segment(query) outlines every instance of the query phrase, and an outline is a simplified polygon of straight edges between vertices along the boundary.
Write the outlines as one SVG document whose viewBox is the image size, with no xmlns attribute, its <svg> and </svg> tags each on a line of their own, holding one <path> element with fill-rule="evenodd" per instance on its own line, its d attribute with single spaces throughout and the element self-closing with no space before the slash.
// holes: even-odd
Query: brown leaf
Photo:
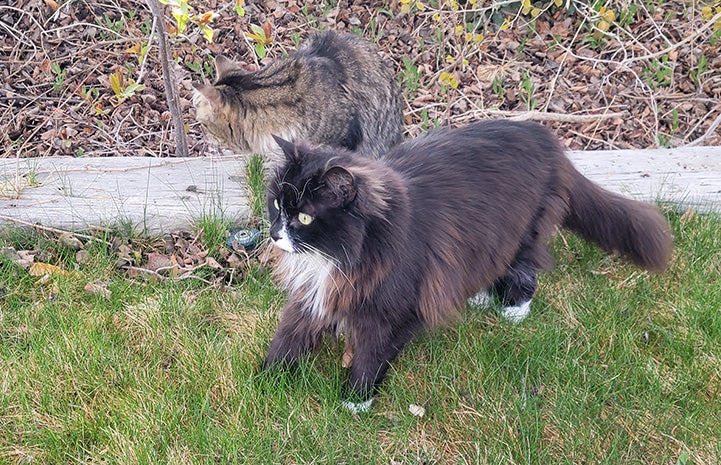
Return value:
<svg viewBox="0 0 721 465">
<path fill-rule="evenodd" d="M 107 283 L 101 282 L 88 282 L 84 287 L 84 291 L 90 294 L 100 296 L 108 299 L 111 295 L 111 291 L 107 287 Z"/>
<path fill-rule="evenodd" d="M 156 272 L 160 269 L 165 269 L 169 268 L 173 266 L 171 259 L 167 256 L 163 254 L 156 252 L 152 252 L 148 254 L 148 260 L 146 268 L 152 271 L 156 271 Z"/>
<path fill-rule="evenodd" d="M 53 12 L 57 11 L 58 7 L 59 9 L 59 4 L 54 0 L 45 0 L 45 4 L 53 10 Z"/>
<path fill-rule="evenodd" d="M 67 277 L 71 275 L 69 272 L 57 266 L 46 263 L 34 263 L 28 271 L 29 274 L 36 277 L 54 275 Z"/>
</svg>

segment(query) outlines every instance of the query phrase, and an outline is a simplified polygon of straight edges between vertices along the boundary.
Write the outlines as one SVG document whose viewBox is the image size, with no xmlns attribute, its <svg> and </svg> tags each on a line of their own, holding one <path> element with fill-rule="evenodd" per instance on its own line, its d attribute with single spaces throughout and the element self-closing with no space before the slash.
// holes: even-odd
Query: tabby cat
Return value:
<svg viewBox="0 0 721 465">
<path fill-rule="evenodd" d="M 619 196 L 592 183 L 574 168 L 557 139 L 542 126 L 531 122 L 483 121 L 458 129 L 440 129 L 397 146 L 381 159 L 358 158 L 342 150 L 314 149 L 277 139 L 287 158 L 267 187 L 272 241 L 282 251 L 277 268 L 289 293 L 279 326 L 271 344 L 263 367 L 290 366 L 318 347 L 324 334 L 342 331 L 349 336 L 354 353 L 350 373 L 351 399 L 343 404 L 353 411 L 367 410 L 392 361 L 417 333 L 455 320 L 467 299 L 487 289 L 495 293 L 511 315 L 527 314 L 536 286 L 536 273 L 552 264 L 548 243 L 557 227 L 566 228 L 647 270 L 663 271 L 673 251 L 669 222 L 653 206 Z"/>
<path fill-rule="evenodd" d="M 312 144 L 339 147 L 355 152 L 363 156 L 376 157 L 401 141 L 403 124 L 399 88 L 388 67 L 383 64 L 376 49 L 368 42 L 353 34 L 347 33 L 324 32 L 314 34 L 295 52 L 253 72 L 248 72 L 221 55 L 216 58 L 216 82 L 211 85 L 195 84 L 194 101 L 196 116 L 208 134 L 235 150 L 263 153 L 272 156 L 275 152 L 282 161 L 282 154 L 272 138 L 273 133 L 289 140 L 303 140 Z"/>
</svg>

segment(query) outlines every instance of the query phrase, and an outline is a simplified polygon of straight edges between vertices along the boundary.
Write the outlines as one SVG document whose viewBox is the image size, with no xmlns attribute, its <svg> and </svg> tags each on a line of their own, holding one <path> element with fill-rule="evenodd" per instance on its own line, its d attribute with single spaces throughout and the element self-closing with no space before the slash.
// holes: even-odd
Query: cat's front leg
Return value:
<svg viewBox="0 0 721 465">
<path fill-rule="evenodd" d="M 262 368 L 267 369 L 274 366 L 279 366 L 285 368 L 290 368 L 296 365 L 298 359 L 311 352 L 317 348 L 322 340 L 323 328 L 319 321 L 299 304 L 289 302 L 283 312 L 279 325 L 271 342 L 269 350 Z"/>
<path fill-rule="evenodd" d="M 413 336 L 418 322 L 414 321 L 401 328 L 395 329 L 378 327 L 368 331 L 353 330 L 353 360 L 349 380 L 350 394 L 343 403 L 344 407 L 353 413 L 366 412 L 370 410 L 371 405 L 381 383 L 384 379 L 391 364 L 407 343 Z"/>
</svg>

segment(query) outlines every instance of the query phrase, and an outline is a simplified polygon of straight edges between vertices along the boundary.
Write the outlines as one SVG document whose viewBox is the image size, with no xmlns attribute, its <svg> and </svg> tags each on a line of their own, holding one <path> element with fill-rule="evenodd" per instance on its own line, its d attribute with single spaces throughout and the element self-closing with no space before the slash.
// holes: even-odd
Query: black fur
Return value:
<svg viewBox="0 0 721 465">
<path fill-rule="evenodd" d="M 566 226 L 611 252 L 615 252 L 647 269 L 662 270 L 672 251 L 669 223 L 652 206 L 618 196 L 591 183 L 574 169 L 556 138 L 541 125 L 525 122 L 485 121 L 457 129 L 437 130 L 393 149 L 379 160 L 361 158 L 342 151 L 313 150 L 281 142 L 288 159 L 269 184 L 268 199 L 272 237 L 277 240 L 284 227 L 294 242 L 293 252 L 282 252 L 280 267 L 323 255 L 335 264 L 326 288 L 323 312 L 312 313 L 307 295 L 308 285 L 292 284 L 282 319 L 270 347 L 265 366 L 293 365 L 298 358 L 316 348 L 323 334 L 341 326 L 349 334 L 354 353 L 349 383 L 358 399 L 372 398 L 390 365 L 402 349 L 420 330 L 452 321 L 468 298 L 483 290 L 494 290 L 506 306 L 528 301 L 536 290 L 536 272 L 553 264 L 547 244 L 558 226 Z M 307 226 L 298 221 L 300 212 L 315 219 Z M 285 284 L 293 283 L 286 267 Z"/>
</svg>

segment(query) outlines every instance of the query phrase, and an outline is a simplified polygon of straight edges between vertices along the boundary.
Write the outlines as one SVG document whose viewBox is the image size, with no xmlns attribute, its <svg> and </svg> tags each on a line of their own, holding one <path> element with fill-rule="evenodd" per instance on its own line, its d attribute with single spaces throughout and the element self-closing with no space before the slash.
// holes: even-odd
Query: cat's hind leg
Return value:
<svg viewBox="0 0 721 465">
<path fill-rule="evenodd" d="M 467 304 L 473 307 L 478 308 L 490 308 L 493 302 L 493 299 L 490 293 L 486 290 L 482 290 L 467 300 Z"/>
<path fill-rule="evenodd" d="M 498 296 L 501 301 L 502 306 L 501 313 L 508 320 L 513 323 L 519 323 L 525 319 L 530 312 L 530 304 L 537 287 L 536 270 L 531 266 L 525 263 L 516 261 L 507 271 L 505 275 L 498 279 L 494 284 L 494 291 Z"/>
</svg>

